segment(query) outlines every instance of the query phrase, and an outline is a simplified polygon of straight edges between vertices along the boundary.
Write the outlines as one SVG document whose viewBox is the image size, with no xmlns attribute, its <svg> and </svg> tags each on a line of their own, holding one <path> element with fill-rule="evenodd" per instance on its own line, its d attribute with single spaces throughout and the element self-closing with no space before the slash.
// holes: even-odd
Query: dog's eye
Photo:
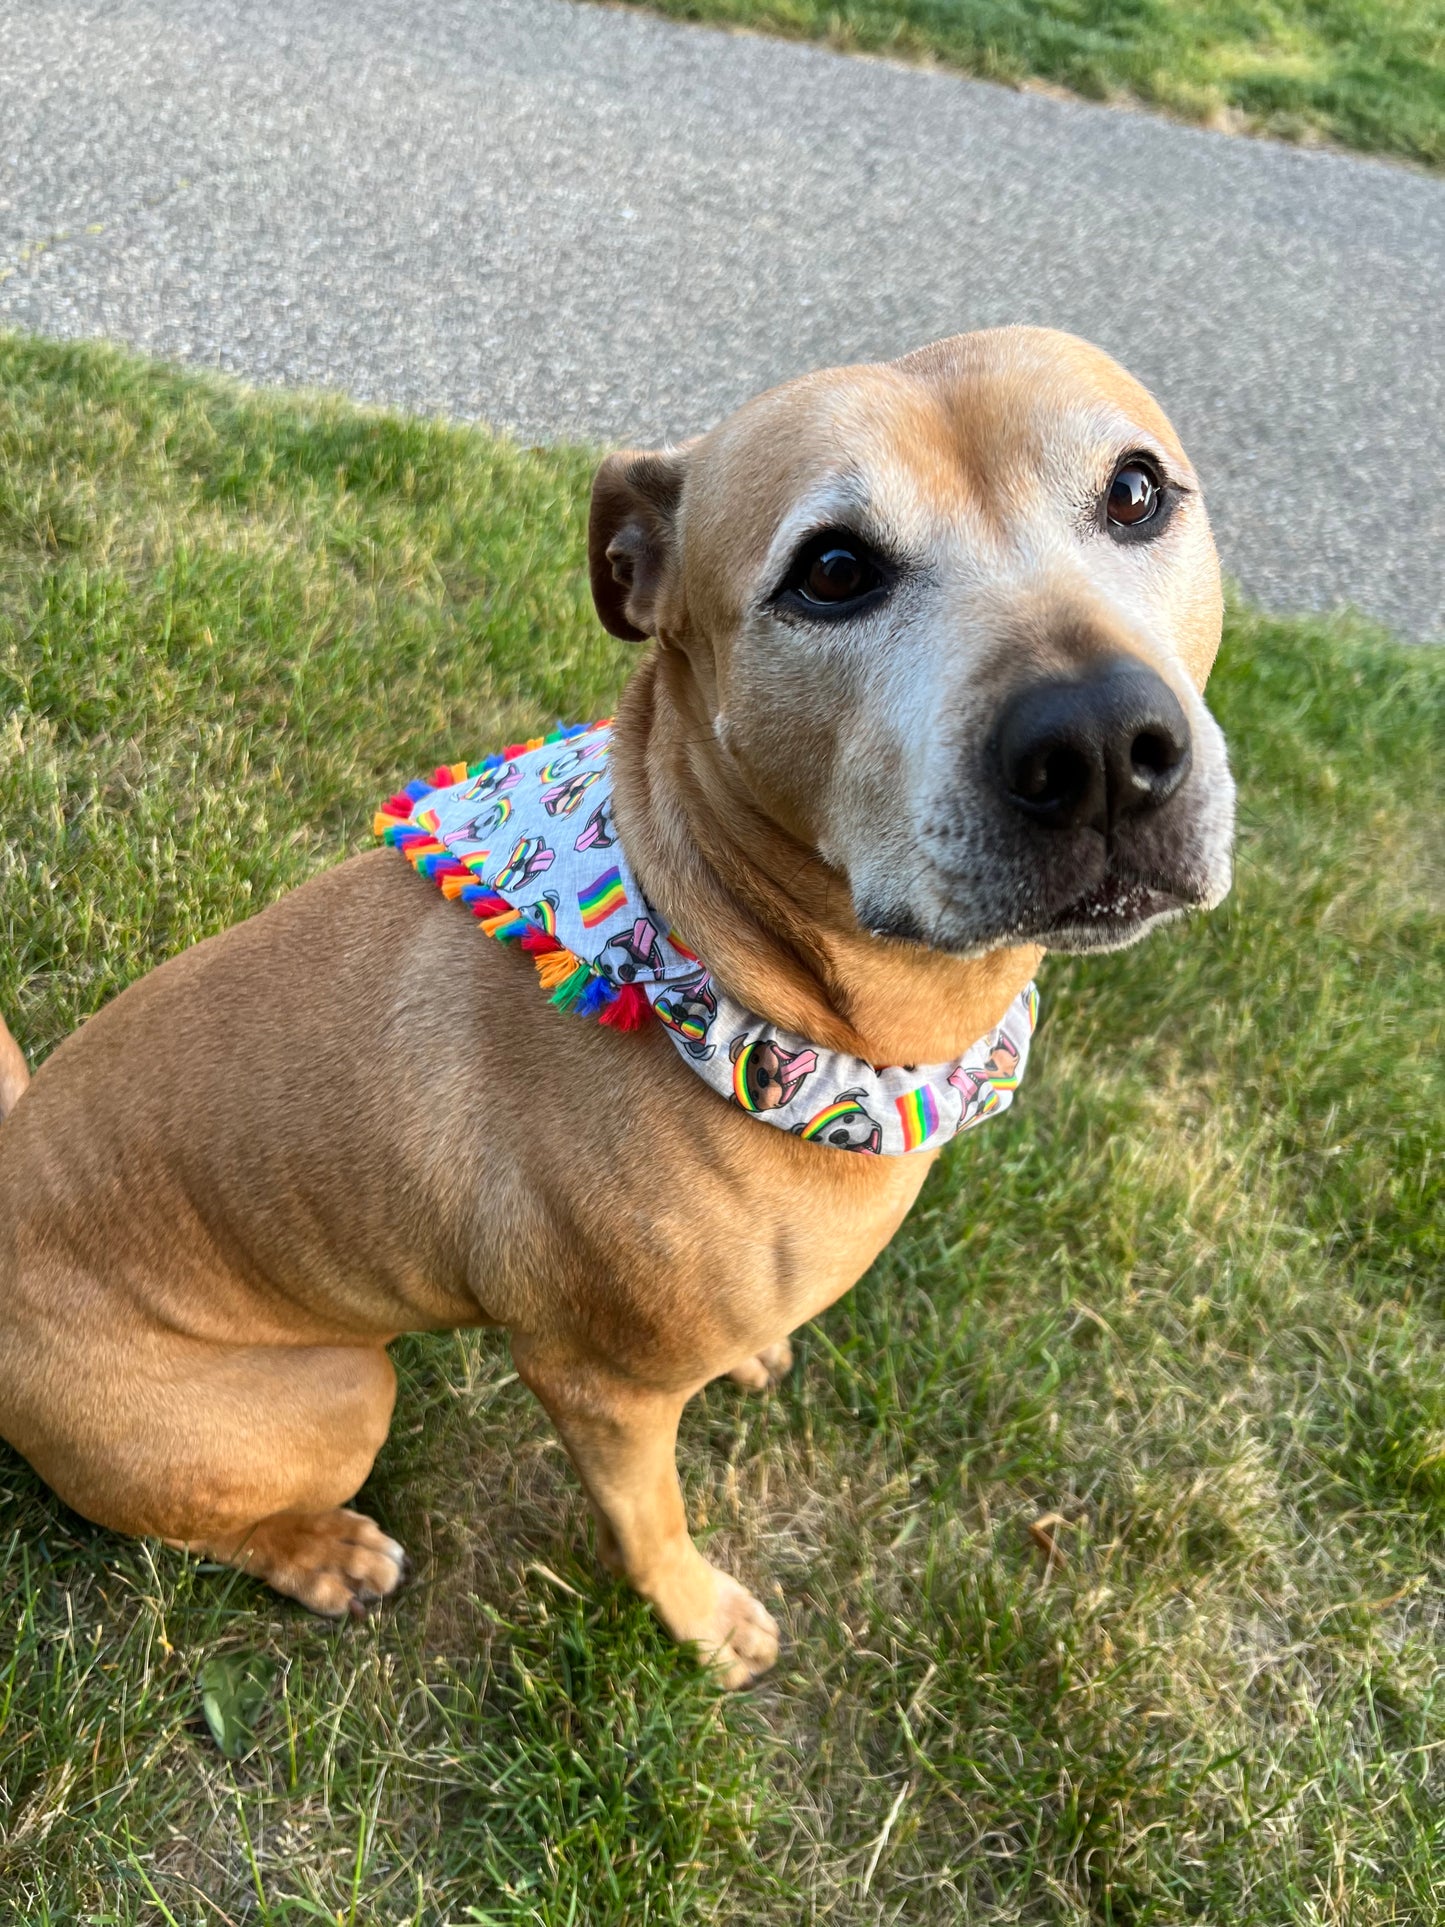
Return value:
<svg viewBox="0 0 1445 1927">
<path fill-rule="evenodd" d="M 778 596 L 803 609 L 841 613 L 867 599 L 886 586 L 887 576 L 883 563 L 860 538 L 848 531 L 829 530 L 809 538 L 794 558 Z"/>
<path fill-rule="evenodd" d="M 1115 473 L 1106 498 L 1106 516 L 1109 523 L 1121 528 L 1133 529 L 1156 518 L 1164 499 L 1164 485 L 1155 466 L 1141 457 L 1134 456 L 1126 459 Z"/>
<path fill-rule="evenodd" d="M 802 591 L 810 599 L 827 604 L 853 600 L 873 584 L 873 573 L 863 559 L 847 546 L 829 546 L 812 559 L 802 585 Z"/>
</svg>

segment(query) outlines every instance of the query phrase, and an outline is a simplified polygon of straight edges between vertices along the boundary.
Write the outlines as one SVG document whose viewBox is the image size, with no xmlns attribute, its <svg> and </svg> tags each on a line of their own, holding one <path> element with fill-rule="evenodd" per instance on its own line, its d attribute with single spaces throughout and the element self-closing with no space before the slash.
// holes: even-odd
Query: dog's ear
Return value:
<svg viewBox="0 0 1445 1927">
<path fill-rule="evenodd" d="M 599 618 L 610 633 L 625 640 L 639 641 L 657 633 L 662 585 L 677 556 L 677 518 L 686 464 L 684 449 L 653 452 L 624 451 L 605 458 L 594 479 L 589 522 L 589 565 L 592 593 Z"/>
</svg>

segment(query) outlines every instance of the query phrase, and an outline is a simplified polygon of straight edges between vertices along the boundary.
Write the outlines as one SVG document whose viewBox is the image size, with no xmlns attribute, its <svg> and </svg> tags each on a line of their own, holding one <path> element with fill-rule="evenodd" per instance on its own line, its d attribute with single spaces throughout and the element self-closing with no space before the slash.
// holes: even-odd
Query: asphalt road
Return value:
<svg viewBox="0 0 1445 1927">
<path fill-rule="evenodd" d="M 1379 163 L 1276 147 L 934 73 L 549 0 L 0 0 L 0 323 L 62 336 L 107 335 L 173 359 L 501 424 L 522 438 L 646 442 L 696 431 L 756 389 L 817 364 L 886 356 L 956 330 L 1020 319 L 1072 329 L 1105 345 L 1159 394 L 1200 467 L 1226 563 L 1252 596 L 1281 609 L 1353 604 L 1417 638 L 1445 634 L 1445 181 Z"/>
</svg>

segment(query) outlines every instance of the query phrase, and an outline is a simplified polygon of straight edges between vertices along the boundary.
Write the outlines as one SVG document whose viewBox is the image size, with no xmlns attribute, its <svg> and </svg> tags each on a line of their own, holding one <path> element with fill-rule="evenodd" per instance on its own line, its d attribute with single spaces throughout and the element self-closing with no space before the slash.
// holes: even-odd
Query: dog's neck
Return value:
<svg viewBox="0 0 1445 1927">
<path fill-rule="evenodd" d="M 848 1052 L 876 1065 L 936 1063 L 959 1054 L 997 1023 L 1035 971 L 1043 952 L 1036 947 L 1006 948 L 976 959 L 960 959 L 916 945 L 874 938 L 857 926 L 846 881 L 760 809 L 720 748 L 690 668 L 678 653 L 655 646 L 629 682 L 617 709 L 611 759 L 617 820 L 629 863 L 647 894 L 731 994 L 772 1022 L 828 1049 Z"/>
</svg>

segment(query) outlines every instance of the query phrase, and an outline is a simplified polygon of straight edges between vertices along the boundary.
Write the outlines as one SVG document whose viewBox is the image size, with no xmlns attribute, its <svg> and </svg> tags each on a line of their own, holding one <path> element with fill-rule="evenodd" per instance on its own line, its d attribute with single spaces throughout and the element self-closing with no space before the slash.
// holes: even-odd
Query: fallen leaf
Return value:
<svg viewBox="0 0 1445 1927">
<path fill-rule="evenodd" d="M 212 1656 L 203 1666 L 199 1676 L 203 1712 L 209 1729 L 220 1751 L 227 1759 L 239 1759 L 250 1746 L 254 1726 L 276 1672 L 275 1662 L 261 1655 L 229 1654 Z"/>
</svg>

